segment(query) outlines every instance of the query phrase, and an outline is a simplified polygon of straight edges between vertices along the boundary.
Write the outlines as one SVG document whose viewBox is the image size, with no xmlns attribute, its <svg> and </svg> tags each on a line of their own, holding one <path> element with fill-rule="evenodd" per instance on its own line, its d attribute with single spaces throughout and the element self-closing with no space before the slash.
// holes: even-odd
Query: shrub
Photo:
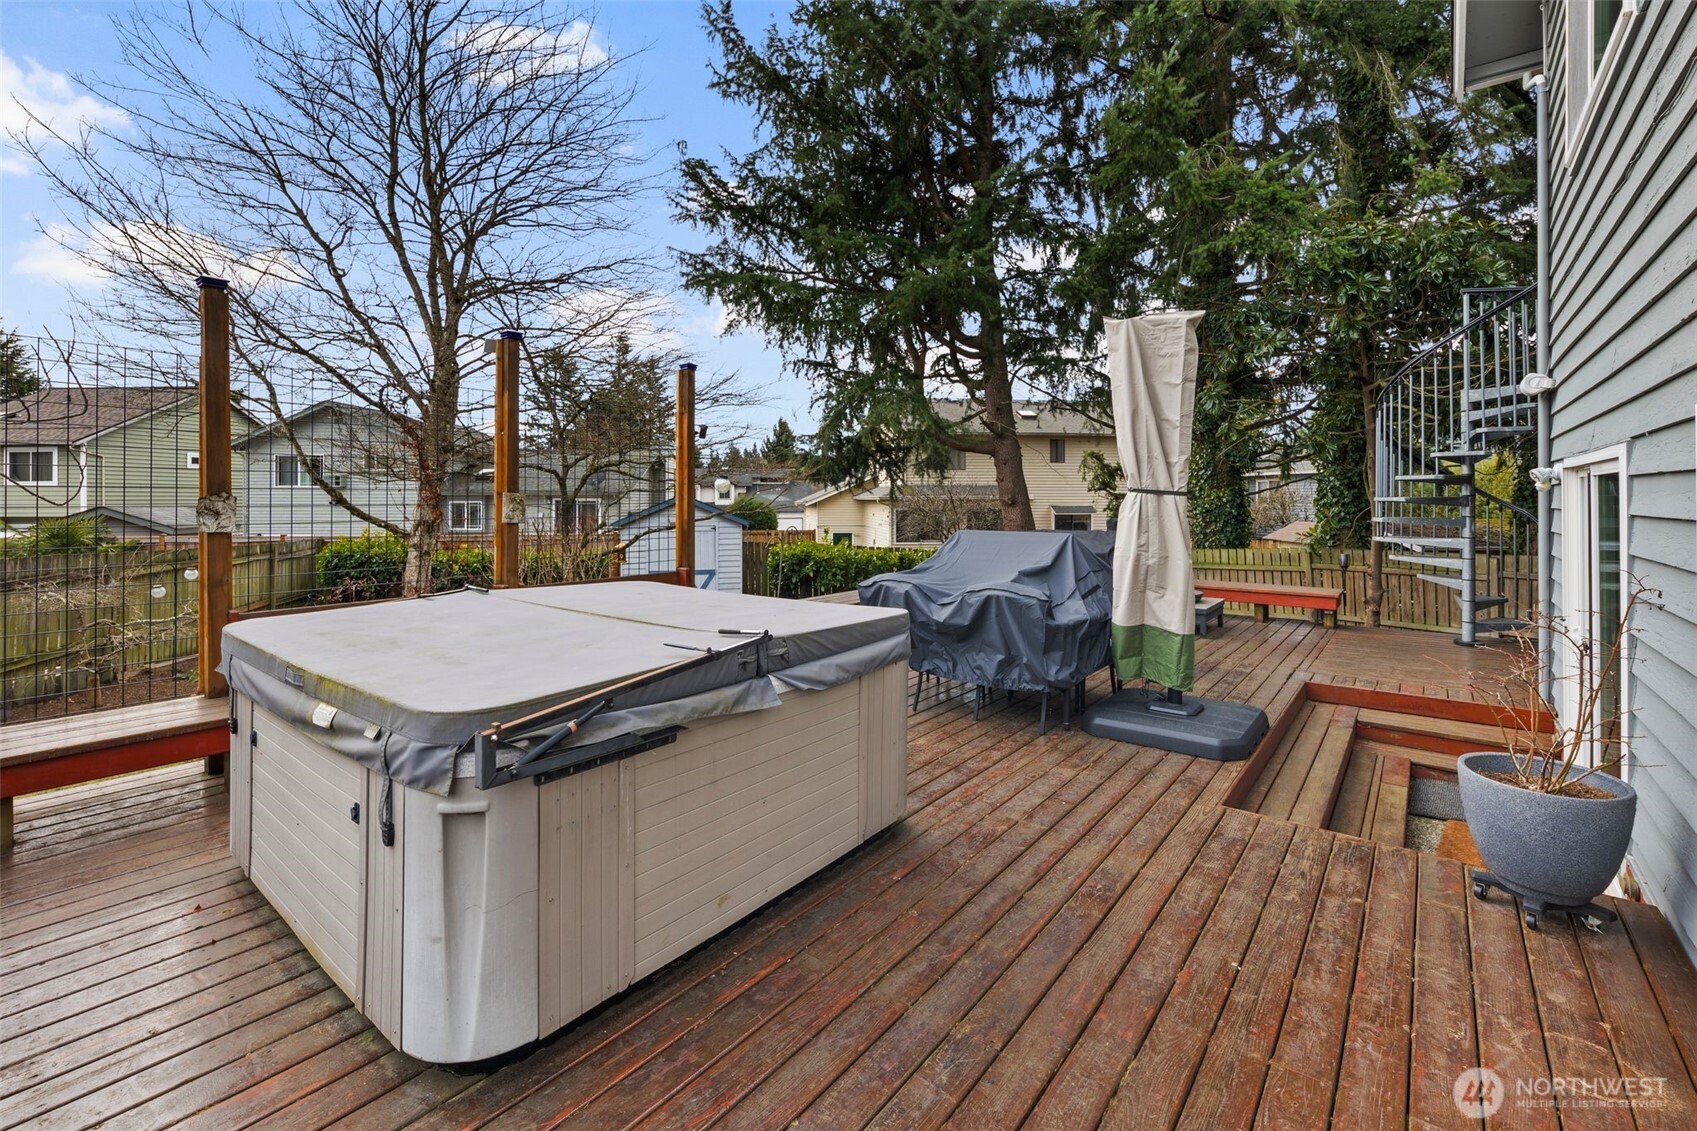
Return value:
<svg viewBox="0 0 1697 1131">
<path fill-rule="evenodd" d="M 771 502 L 759 496 L 748 494 L 744 494 L 733 502 L 727 509 L 729 513 L 747 521 L 751 530 L 778 530 L 778 518 L 777 513 Z"/>
<path fill-rule="evenodd" d="M 913 568 L 932 554 L 930 549 L 895 549 L 803 541 L 774 545 L 769 551 L 768 568 L 774 595 L 786 597 L 810 597 L 846 591 L 877 574 Z"/>
<path fill-rule="evenodd" d="M 28 529 L 0 540 L 0 554 L 7 556 L 42 556 L 132 549 L 139 544 L 133 541 L 119 542 L 108 533 L 100 517 L 91 516 L 83 518 L 57 518 L 45 519 Z"/>
<path fill-rule="evenodd" d="M 331 540 L 319 551 L 316 559 L 317 579 L 321 603 L 336 603 L 394 597 L 400 594 L 406 554 L 406 541 L 393 535 L 378 536 L 368 533 L 361 536 Z"/>
<path fill-rule="evenodd" d="M 336 603 L 397 597 L 401 594 L 406 552 L 406 541 L 396 535 L 364 535 L 330 541 L 319 551 L 316 564 L 321 603 Z M 525 549 L 521 552 L 520 583 L 524 585 L 557 584 L 566 581 L 605 577 L 609 575 L 613 553 L 607 550 L 561 548 Z M 487 589 L 493 582 L 493 551 L 476 547 L 440 549 L 433 554 L 431 571 L 433 591 L 444 592 L 470 586 Z"/>
</svg>

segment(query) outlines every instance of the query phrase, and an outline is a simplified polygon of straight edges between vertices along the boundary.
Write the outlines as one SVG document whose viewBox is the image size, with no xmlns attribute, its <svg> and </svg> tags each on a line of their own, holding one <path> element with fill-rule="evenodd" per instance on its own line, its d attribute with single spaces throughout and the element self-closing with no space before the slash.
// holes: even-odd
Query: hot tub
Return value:
<svg viewBox="0 0 1697 1131">
<path fill-rule="evenodd" d="M 243 621 L 225 629 L 225 669 L 232 688 L 231 845 L 235 858 L 336 982 L 396 1047 L 423 1060 L 458 1064 L 497 1056 L 543 1037 L 761 906 L 902 817 L 905 808 L 907 615 L 899 611 L 753 597 L 631 582 L 457 594 Z"/>
</svg>

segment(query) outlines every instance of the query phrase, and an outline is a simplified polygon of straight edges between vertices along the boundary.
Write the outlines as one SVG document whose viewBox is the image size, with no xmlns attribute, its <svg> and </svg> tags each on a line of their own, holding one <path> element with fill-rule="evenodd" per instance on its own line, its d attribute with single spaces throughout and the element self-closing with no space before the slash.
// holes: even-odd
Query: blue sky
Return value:
<svg viewBox="0 0 1697 1131">
<path fill-rule="evenodd" d="M 627 76 L 639 89 L 632 113 L 646 120 L 639 128 L 666 186 L 674 180 L 675 142 L 684 140 L 695 155 L 748 151 L 754 140 L 754 120 L 744 107 L 729 105 L 705 88 L 713 52 L 694 0 L 611 0 L 592 12 L 597 38 L 625 61 Z M 129 5 L 5 1 L 0 4 L 0 126 L 18 127 L 17 98 L 67 126 L 80 117 L 105 114 L 104 105 L 83 95 L 69 80 L 76 73 L 107 79 L 117 77 L 117 42 L 109 21 Z M 41 178 L 27 171 L 13 154 L 0 153 L 0 323 L 29 335 L 68 326 L 74 288 L 94 285 L 39 234 L 39 224 L 52 223 L 59 213 Z M 706 370 L 736 370 L 770 402 L 748 412 L 748 425 L 763 433 L 782 415 L 804 432 L 812 430 L 811 397 L 805 383 L 783 373 L 781 359 L 753 332 L 719 337 L 720 312 L 681 292 L 672 297 L 677 310 L 672 324 L 686 351 Z M 641 228 L 666 247 L 700 247 L 704 237 L 673 222 L 659 193 L 645 204 L 649 215 Z M 787 9 L 787 4 L 738 2 L 738 20 L 745 27 L 763 27 Z"/>
</svg>

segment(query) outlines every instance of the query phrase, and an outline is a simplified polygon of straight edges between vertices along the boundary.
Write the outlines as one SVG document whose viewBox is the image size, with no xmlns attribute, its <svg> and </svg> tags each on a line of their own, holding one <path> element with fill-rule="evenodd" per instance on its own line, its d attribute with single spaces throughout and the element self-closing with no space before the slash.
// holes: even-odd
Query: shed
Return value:
<svg viewBox="0 0 1697 1131">
<path fill-rule="evenodd" d="M 696 584 L 698 588 L 737 593 L 742 591 L 743 532 L 748 526 L 747 521 L 711 504 L 696 501 Z M 668 499 L 614 522 L 610 527 L 627 547 L 625 573 L 656 573 L 675 570 L 674 499 Z"/>
</svg>

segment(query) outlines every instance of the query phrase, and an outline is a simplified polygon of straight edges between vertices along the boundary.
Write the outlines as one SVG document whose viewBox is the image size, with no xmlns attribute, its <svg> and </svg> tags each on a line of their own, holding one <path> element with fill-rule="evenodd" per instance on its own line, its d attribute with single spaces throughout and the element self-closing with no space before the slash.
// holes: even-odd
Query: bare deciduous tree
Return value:
<svg viewBox="0 0 1697 1131">
<path fill-rule="evenodd" d="M 536 345 L 575 333 L 568 319 L 574 297 L 642 294 L 649 263 L 620 244 L 639 187 L 628 90 L 585 20 L 540 0 L 298 0 L 286 10 L 191 4 L 172 15 L 146 9 L 119 22 L 125 75 L 84 86 L 124 110 L 128 124 L 57 134 L 39 118 L 17 140 L 51 181 L 73 223 L 49 233 L 110 278 L 100 313 L 135 332 L 192 334 L 196 297 L 186 281 L 197 274 L 227 276 L 231 283 L 235 352 L 279 420 L 287 416 L 278 386 L 306 381 L 383 414 L 397 431 L 419 490 L 410 525 L 365 512 L 332 483 L 283 424 L 315 484 L 355 516 L 408 538 L 405 592 L 429 591 L 430 557 L 443 521 L 443 483 L 465 433 L 455 422 L 487 364 L 480 341 L 499 328 L 523 328 Z M 210 59 L 243 57 L 252 76 L 233 92 L 202 78 Z"/>
</svg>

